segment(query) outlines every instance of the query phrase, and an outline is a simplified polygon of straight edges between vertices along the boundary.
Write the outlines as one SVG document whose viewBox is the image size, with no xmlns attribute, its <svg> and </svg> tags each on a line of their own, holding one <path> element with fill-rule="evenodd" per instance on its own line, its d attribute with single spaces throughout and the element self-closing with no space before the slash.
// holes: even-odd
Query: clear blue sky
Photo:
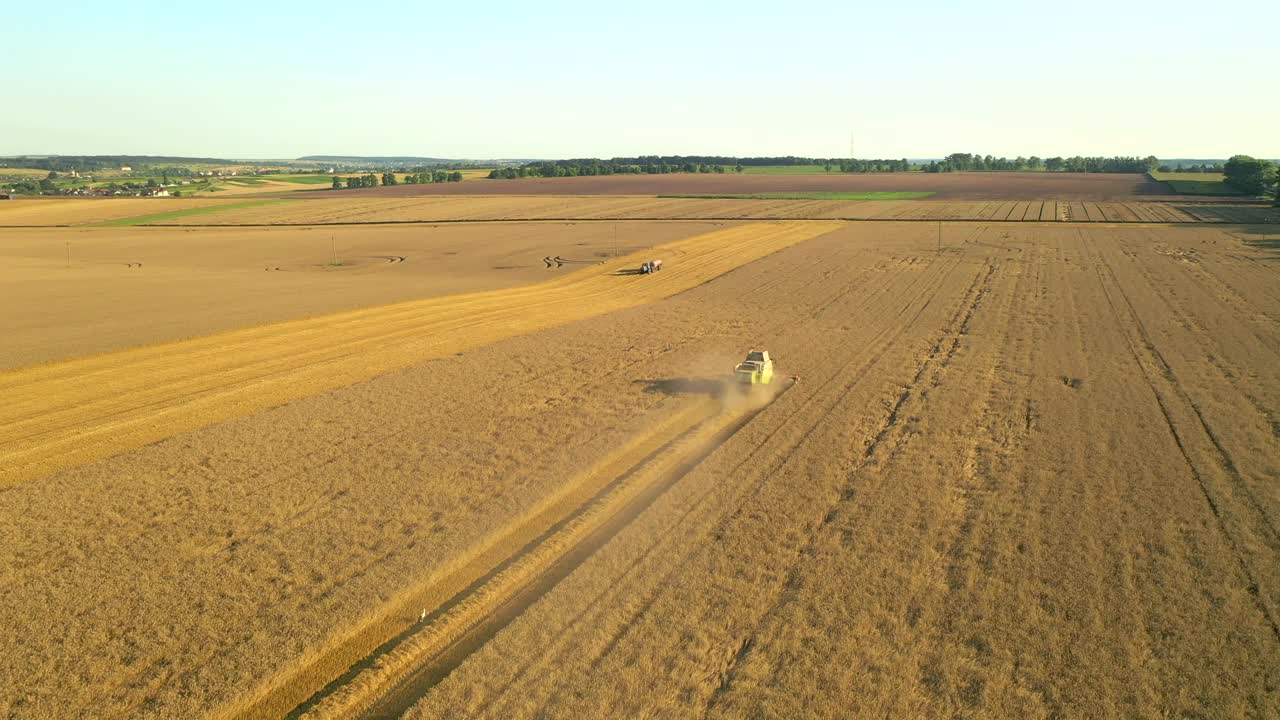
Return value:
<svg viewBox="0 0 1280 720">
<path fill-rule="evenodd" d="M 1280 26 L 1280 2 L 953 2 L 879 3 L 862 7 L 856 2 L 477 2 L 106 2 L 9 3 L 4 10 L 6 68 L 0 75 L 0 154 L 162 154 L 279 159 L 307 154 L 418 155 L 473 158 L 613 156 L 639 153 L 848 156 L 851 132 L 858 157 L 931 157 L 959 151 L 1011 156 L 1154 154 L 1163 157 L 1224 157 L 1234 153 L 1280 158 L 1280 99 L 1275 35 Z"/>
</svg>

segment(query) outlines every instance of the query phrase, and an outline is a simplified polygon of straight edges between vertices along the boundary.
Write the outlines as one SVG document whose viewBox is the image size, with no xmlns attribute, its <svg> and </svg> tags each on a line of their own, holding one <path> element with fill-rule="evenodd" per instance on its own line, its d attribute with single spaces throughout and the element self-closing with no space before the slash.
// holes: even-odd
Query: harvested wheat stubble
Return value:
<svg viewBox="0 0 1280 720">
<path fill-rule="evenodd" d="M 0 285 L 8 302 L 0 302 L 0 327 L 6 328 L 5 342 L 0 344 L 0 370 L 394 302 L 528 284 L 548 279 L 578 266 L 723 227 L 724 223 L 677 222 L 624 224 L 546 223 L 455 224 L 436 226 L 333 226 L 325 228 L 184 228 L 0 229 Z M 547 257 L 572 259 L 576 264 L 547 268 Z"/>
<path fill-rule="evenodd" d="M 507 337 L 647 302 L 696 286 L 737 266 L 837 228 L 837 223 L 776 223 L 734 227 L 663 245 L 649 252 L 611 260 L 593 268 L 533 286 L 409 302 L 226 333 L 213 336 L 0 373 L 0 387 L 8 401 L 0 411 L 0 484 L 16 482 L 114 453 L 184 431 L 333 388 L 366 380 L 384 372 Z M 668 270 L 650 279 L 624 276 L 653 254 L 672 257 Z"/>
</svg>

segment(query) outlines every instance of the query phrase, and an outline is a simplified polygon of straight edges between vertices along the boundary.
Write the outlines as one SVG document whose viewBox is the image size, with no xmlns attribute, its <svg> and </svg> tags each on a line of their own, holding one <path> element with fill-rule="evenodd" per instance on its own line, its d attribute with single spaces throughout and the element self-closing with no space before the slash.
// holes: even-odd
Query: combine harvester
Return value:
<svg viewBox="0 0 1280 720">
<path fill-rule="evenodd" d="M 751 350 L 747 355 L 745 360 L 737 365 L 734 370 L 735 377 L 738 382 L 745 385 L 771 384 L 774 376 L 774 365 L 768 351 Z"/>
</svg>

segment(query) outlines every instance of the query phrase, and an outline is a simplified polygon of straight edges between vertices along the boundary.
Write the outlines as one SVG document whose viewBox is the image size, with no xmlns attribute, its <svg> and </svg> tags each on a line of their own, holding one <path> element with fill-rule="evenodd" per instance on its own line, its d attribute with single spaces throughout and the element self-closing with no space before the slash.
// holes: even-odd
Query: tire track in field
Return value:
<svg viewBox="0 0 1280 720">
<path fill-rule="evenodd" d="M 304 454 L 287 454 L 273 459 L 272 463 L 243 478 L 256 492 L 298 477 L 306 476 L 342 457 L 395 440 L 401 429 L 392 418 L 367 426 L 360 435 L 342 439 L 320 458 Z M 643 357 L 624 362 L 578 387 L 574 391 L 586 394 L 609 383 L 612 379 L 642 364 L 651 364 L 656 357 L 674 352 L 697 339 L 692 337 L 673 338 L 673 344 Z M 149 675 L 154 679 L 147 685 L 153 688 L 173 681 L 172 673 L 149 664 L 141 667 L 132 675 L 120 679 L 116 687 L 129 685 L 133 700 L 120 700 L 119 705 L 130 703 L 136 707 L 148 697 L 144 688 L 131 684 L 134 677 Z M 274 533 L 310 521 L 325 508 L 330 499 L 327 494 L 287 518 L 273 518 L 267 525 Z M 203 555 L 223 552 L 232 546 L 242 549 L 255 541 L 264 528 L 256 527 L 219 540 L 205 549 Z M 313 593 L 322 595 L 363 575 L 383 558 L 378 555 L 347 573 L 332 576 L 325 585 L 315 588 Z M 265 682 L 253 693 L 224 704 L 220 716 L 248 717 L 256 714 L 231 709 L 258 702 L 253 699 L 261 688 L 280 685 L 274 677 Z M 864 283 L 872 279 L 883 285 L 891 283 L 894 277 L 880 264 L 857 275 Z M 513 387 L 523 386 L 573 366 L 576 360 L 560 365 L 556 365 L 535 376 L 518 375 Z M 230 636 L 207 648 L 206 660 L 248 639 L 236 636 Z M 309 595 L 286 598 L 285 603 L 292 606 L 308 601 Z M 300 697 L 275 713 L 281 715 L 305 699 Z M 594 434 L 581 442 L 588 445 L 598 436 Z M 843 296 L 849 290 L 834 290 L 835 294 Z M 778 331 L 780 324 L 767 330 L 771 334 Z M 116 698 L 125 696 L 113 688 Z"/>
<path fill-rule="evenodd" d="M 172 676 L 173 671 L 165 669 L 155 673 L 152 681 L 147 684 L 153 688 L 163 684 Z M 352 575 L 333 578 L 333 584 L 336 585 L 363 574 L 367 567 L 356 569 Z M 383 554 L 369 559 L 369 566 L 375 565 L 384 558 Z M 313 467 L 321 465 L 331 461 L 331 459 L 320 463 L 314 463 Z M 139 688 L 132 686 L 131 690 L 135 695 Z M 210 648 L 210 654 L 217 652 L 217 648 Z M 382 439 L 388 439 L 394 436 L 393 432 Z M 306 468 L 298 469 L 299 473 L 305 472 Z M 304 598 L 296 598 L 300 603 Z M 145 687 L 143 694 L 142 699 L 145 699 Z M 306 513 L 300 516 L 305 519 Z M 144 672 L 145 668 L 139 672 Z"/>
<path fill-rule="evenodd" d="M 875 268 L 869 268 L 858 276 L 865 282 L 874 279 L 885 285 L 891 284 L 893 278 L 888 274 L 881 272 L 877 272 L 874 270 L 884 270 L 880 265 Z M 250 717 L 256 713 L 250 713 L 246 714 L 242 712 L 238 715 L 241 717 Z M 782 325 L 778 325 L 767 332 L 771 333 L 776 332 Z M 699 504 L 706 500 L 705 495 L 695 504 Z M 685 514 L 692 513 L 694 508 L 690 507 Z M 299 698 L 296 703 L 300 703 L 306 698 Z M 838 291 L 838 294 L 844 295 L 844 291 Z M 809 266 L 807 263 L 804 267 L 806 270 Z"/>
<path fill-rule="evenodd" d="M 614 277 L 613 272 L 636 264 L 638 255 L 610 261 L 599 267 L 529 287 L 417 301 L 287 323 L 0 373 L 0 389 L 6 392 L 8 403 L 0 409 L 0 484 L 8 484 L 117 453 L 185 431 L 334 388 L 364 381 L 384 372 L 471 347 L 664 298 L 707 281 L 745 263 L 838 228 L 840 223 L 760 223 L 715 231 L 663 247 L 685 250 L 689 254 L 658 277 L 632 278 Z"/>
<path fill-rule="evenodd" d="M 575 619 L 572 619 L 565 628 L 572 628 L 586 622 L 606 597 L 618 592 L 618 587 L 628 582 L 639 566 L 644 564 L 645 560 L 671 541 L 665 536 L 658 538 L 643 551 L 638 559 L 628 563 L 620 572 L 610 585 L 608 590 L 591 600 Z M 858 284 L 877 284 L 877 288 L 869 292 L 878 297 L 883 293 L 896 291 L 889 273 L 883 272 L 887 264 L 879 263 L 865 270 L 859 277 L 868 278 L 866 283 L 854 283 Z M 728 477 L 735 477 L 754 465 L 756 457 L 777 445 L 774 440 L 782 430 L 787 428 L 788 420 L 782 423 L 783 427 L 774 429 L 769 435 L 767 441 L 757 444 L 750 452 L 749 459 L 741 462 L 727 473 Z M 537 666 L 544 666 L 553 661 L 545 655 L 538 660 L 533 660 L 514 676 L 509 683 L 487 702 L 485 706 L 491 706 L 501 702 L 504 694 L 511 692 L 520 679 L 535 672 Z M 711 488 L 693 499 L 675 520 L 668 524 L 671 528 L 682 527 L 690 517 L 707 504 L 717 488 Z M 854 384 L 858 383 L 862 373 L 842 373 L 837 368 L 837 372 L 814 387 L 823 387 L 839 380 L 845 380 Z M 913 305 L 928 293 L 929 288 L 933 287 L 933 280 L 926 274 L 921 277 L 915 278 L 910 287 L 923 286 L 922 296 L 914 296 L 914 300 L 908 300 L 908 307 Z M 884 322 L 872 323 L 883 328 L 879 335 L 896 328 L 901 334 L 901 328 L 899 324 L 888 322 L 893 313 L 883 313 Z M 652 585 L 656 588 L 661 586 L 672 573 L 677 573 L 681 569 L 680 561 L 674 566 L 664 566 L 662 578 Z M 634 598 L 627 603 L 628 609 L 640 614 L 652 599 L 651 595 L 649 600 L 638 600 Z M 567 636 L 567 629 L 565 633 L 558 633 L 556 641 L 550 643 L 550 647 L 559 647 Z M 865 357 L 865 350 L 856 353 L 854 358 L 842 367 L 846 370 L 859 357 Z M 831 300 L 818 300 L 814 305 L 825 307 L 831 304 Z M 897 265 L 901 265 L 907 259 L 893 258 Z M 842 296 L 846 295 L 847 290 L 842 290 L 836 294 Z M 772 462 L 775 469 L 782 460 Z M 892 302 L 892 307 L 899 307 L 899 302 Z M 895 288 L 900 292 L 904 292 L 907 288 Z M 787 418 L 794 418 L 795 410 Z M 622 633 L 626 632 L 626 622 L 622 629 Z M 805 382 L 805 388 L 808 389 L 809 384 Z M 795 275 L 795 268 L 790 274 Z M 896 315 L 901 315 L 901 308 Z M 611 643 L 617 641 L 617 636 Z M 813 422 L 818 423 L 820 418 Z M 805 263 L 804 268 L 809 268 Z M 886 311 L 891 309 L 886 306 Z"/>
<path fill-rule="evenodd" d="M 659 536 L 613 578 L 606 590 L 587 602 L 581 612 L 568 622 L 540 657 L 529 661 L 492 697 L 485 701 L 478 715 L 487 715 L 490 708 L 502 705 L 508 694 L 516 691 L 518 683 L 538 670 L 556 662 L 551 656 L 561 651 L 572 630 L 594 620 L 602 606 L 608 599 L 628 592 L 629 598 L 624 602 L 627 619 L 616 623 L 618 629 L 599 650 L 591 652 L 591 666 L 584 671 L 593 673 L 599 662 L 629 633 L 635 619 L 647 611 L 671 577 L 682 569 L 688 551 L 664 563 L 656 580 L 636 590 L 625 589 L 645 563 L 676 541 L 667 535 L 688 523 L 725 489 L 723 484 L 714 484 L 694 498 L 667 525 L 668 530 Z M 761 463 L 760 456 L 777 447 L 782 430 L 795 427 L 797 416 L 809 407 L 803 405 L 792 411 L 763 441 L 754 445 L 745 458 L 724 474 L 728 478 L 739 477 L 745 473 L 771 475 L 785 462 L 790 450 L 779 451 L 773 459 L 767 461 L 767 469 L 747 471 Z M 848 371 L 858 359 L 865 358 L 868 349 L 864 346 L 815 387 L 824 388 L 841 379 L 848 383 L 841 393 L 845 397 L 861 380 L 868 365 L 855 372 Z M 904 292 L 912 298 L 895 314 L 900 317 L 905 308 L 919 302 L 934 284 L 927 276 L 916 277 Z M 868 292 L 874 297 L 892 289 L 894 274 L 885 272 L 888 264 L 882 261 L 866 271 L 875 276 L 879 286 Z M 879 340 L 886 331 L 894 330 L 893 339 L 902 335 L 903 326 L 890 322 L 890 307 L 886 306 L 880 322 L 871 323 L 883 329 L 876 335 Z M 811 316 L 815 318 L 836 300 L 848 294 L 850 289 L 843 289 L 834 298 L 818 302 Z M 811 430 L 828 417 L 834 405 L 806 424 Z M 730 501 L 742 497 L 746 490 L 733 491 Z M 894 257 L 895 266 L 900 267 L 909 259 Z M 763 333 L 768 338 L 780 329 L 780 325 Z M 866 281 L 851 286 L 864 289 L 870 284 Z M 917 294 L 910 292 L 918 285 L 924 286 L 922 292 Z M 792 450 L 796 443 L 782 440 Z M 873 353 L 877 358 L 883 353 Z"/>
<path fill-rule="evenodd" d="M 1232 455 L 1225 447 L 1205 417 L 1201 408 L 1191 397 L 1163 355 L 1158 349 L 1111 266 L 1104 258 L 1102 264 L 1110 276 L 1122 300 L 1128 308 L 1135 322 L 1144 345 L 1159 365 L 1161 375 L 1167 379 L 1176 394 L 1192 412 L 1202 432 L 1216 450 L 1218 462 L 1230 477 L 1237 491 L 1244 497 L 1246 505 L 1254 512 L 1259 531 L 1267 545 L 1274 550 L 1280 551 L 1280 530 L 1239 470 Z M 1157 281 L 1139 265 L 1140 273 L 1156 295 L 1168 305 L 1178 307 L 1179 303 L 1173 301 L 1159 290 Z M 1222 371 L 1217 362 L 1211 363 L 1227 383 L 1239 392 L 1229 377 Z M 1257 408 L 1262 416 L 1266 417 L 1264 409 Z M 1248 399 L 1248 393 L 1240 393 Z"/>
<path fill-rule="evenodd" d="M 422 584 L 399 593 L 358 627 L 349 629 L 341 639 L 317 651 L 301 664 L 285 668 L 263 682 L 253 693 L 221 708 L 216 717 L 251 718 L 286 715 L 359 664 L 362 659 L 377 653 L 381 646 L 409 636 L 421 626 L 400 619 L 417 616 L 420 607 L 441 607 L 449 598 L 490 573 L 506 559 L 534 540 L 606 488 L 603 483 L 622 474 L 627 466 L 652 453 L 699 422 L 708 413 L 705 406 L 694 404 L 681 407 L 663 422 L 604 457 L 509 523 L 505 533 L 480 538 L 472 549 L 436 571 Z M 399 431 L 393 430 L 385 435 L 392 437 Z"/>
<path fill-rule="evenodd" d="M 962 337 L 967 334 L 969 323 L 989 291 L 997 266 L 988 263 L 984 272 L 979 272 L 966 291 L 961 302 L 947 324 L 944 330 L 915 369 L 913 376 L 901 390 L 885 416 L 869 436 L 861 454 L 854 461 L 847 473 L 849 481 L 830 506 L 826 508 L 806 541 L 790 555 L 785 579 L 772 589 L 772 599 L 756 623 L 757 630 L 777 617 L 788 602 L 787 589 L 794 586 L 801 561 L 809 554 L 822 529 L 835 519 L 841 506 L 852 501 L 855 496 L 853 478 L 873 463 L 882 464 L 892 459 L 904 440 L 901 436 L 899 418 L 905 405 L 918 395 L 917 390 L 932 369 L 935 377 L 947 369 L 960 345 Z M 706 699 L 702 711 L 703 718 L 711 713 L 732 687 L 736 676 L 736 669 L 752 652 L 758 632 L 753 632 L 740 640 L 728 655 L 725 664 L 720 671 L 720 682 Z"/>
<path fill-rule="evenodd" d="M 954 261 L 940 270 L 940 279 L 922 273 L 903 293 L 909 297 L 903 305 L 895 302 L 886 307 L 874 338 L 837 367 L 807 397 L 821 399 L 822 409 L 807 419 L 800 416 L 813 408 L 804 401 L 778 421 L 775 426 L 746 456 L 724 475 L 731 478 L 745 474 L 759 478 L 745 487 L 734 491 L 721 520 L 710 527 L 708 533 L 718 535 L 725 524 L 741 515 L 746 500 L 758 492 L 760 486 L 786 464 L 794 450 L 827 421 L 831 414 L 866 377 L 868 372 L 919 317 L 932 301 L 934 292 L 960 263 Z M 594 673 L 599 665 L 632 630 L 636 619 L 646 613 L 675 574 L 682 571 L 687 557 L 687 552 L 668 565 L 658 580 L 651 583 L 643 598 L 634 598 L 628 602 L 628 620 L 622 622 L 601 649 L 593 655 L 590 665 L 584 672 Z M 713 486 L 699 496 L 669 527 L 678 527 L 712 498 L 718 488 Z M 660 537 L 613 582 L 614 587 L 628 578 L 652 554 L 657 552 L 664 541 Z M 903 322 L 897 322 L 917 305 L 915 312 Z M 545 704 L 554 703 L 559 692 L 552 694 Z M 827 400 L 828 388 L 833 388 L 834 400 Z M 489 702 L 495 704 L 502 700 L 501 696 Z M 772 457 L 760 458 L 764 453 L 771 453 Z M 503 693 L 512 692 L 510 685 Z"/>
<path fill-rule="evenodd" d="M 936 289 L 960 263 L 954 261 L 939 269 L 941 278 L 924 275 L 916 278 L 904 293 L 910 297 L 895 313 L 886 312 L 874 339 L 828 375 L 808 397 L 822 399 L 823 409 L 799 425 L 800 415 L 811 410 L 811 406 L 803 403 L 778 422 L 775 427 L 745 458 L 725 475 L 735 477 L 759 465 L 758 455 L 782 445 L 787 449 L 776 452 L 764 468 L 751 472 L 759 480 L 734 492 L 723 519 L 708 531 L 714 535 L 728 522 L 741 515 L 744 501 L 757 492 L 761 484 L 787 462 L 793 450 L 806 440 L 865 378 L 869 369 L 877 364 L 888 350 L 919 317 L 932 302 Z M 645 598 L 629 601 L 631 619 L 622 623 L 599 652 L 595 654 L 587 673 L 594 673 L 599 664 L 633 629 L 635 619 L 647 612 L 673 574 L 681 571 L 685 562 L 681 559 L 670 566 L 658 581 L 653 583 Z M 712 488 L 698 497 L 672 527 L 684 522 L 697 508 L 708 501 L 716 489 Z M 659 541 L 652 546 L 614 582 L 619 583 L 632 573 L 650 553 L 656 552 Z M 835 400 L 827 401 L 827 388 L 834 388 Z M 904 317 L 915 306 L 910 318 Z"/>
<path fill-rule="evenodd" d="M 1191 475 L 1198 485 L 1218 529 L 1235 559 L 1248 585 L 1248 593 L 1276 640 L 1280 642 L 1280 616 L 1259 580 L 1259 572 L 1252 563 L 1244 541 L 1232 528 L 1227 515 L 1234 515 L 1231 508 L 1224 507 L 1225 501 L 1235 499 L 1236 483 L 1228 483 L 1228 497 L 1223 497 L 1210 479 L 1193 458 L 1186 430 L 1180 431 L 1172 408 L 1175 400 L 1188 407 L 1183 412 L 1197 417 L 1201 431 L 1207 433 L 1203 418 L 1152 341 L 1145 327 L 1110 266 L 1100 252 L 1095 252 L 1096 258 L 1092 264 L 1104 295 L 1125 338 L 1131 354 L 1155 400 L 1168 430 Z M 1242 503 L 1246 515 L 1252 516 L 1252 525 L 1273 529 L 1264 513 L 1258 519 L 1259 507 L 1246 488 L 1242 488 L 1253 502 Z M 1084 248 L 1089 246 L 1083 234 L 1077 231 Z M 1116 296 L 1127 311 L 1122 313 Z M 1159 385 L 1167 386 L 1163 392 Z M 1219 456 L 1219 464 L 1225 459 Z"/>
<path fill-rule="evenodd" d="M 772 397 L 743 411 L 723 408 L 716 402 L 701 401 L 683 415 L 673 436 L 653 451 L 647 443 L 620 458 L 592 480 L 601 490 L 581 505 L 554 521 L 548 530 L 474 580 L 427 615 L 426 622 L 391 646 L 385 646 L 365 660 L 340 684 L 322 691 L 321 695 L 289 715 L 308 719 L 398 716 L 414 702 L 577 567 L 724 442 L 766 408 Z M 517 526 L 512 532 L 521 537 L 531 531 Z M 518 540 L 501 544 L 520 546 Z M 790 388 L 784 385 L 776 397 Z"/>
</svg>

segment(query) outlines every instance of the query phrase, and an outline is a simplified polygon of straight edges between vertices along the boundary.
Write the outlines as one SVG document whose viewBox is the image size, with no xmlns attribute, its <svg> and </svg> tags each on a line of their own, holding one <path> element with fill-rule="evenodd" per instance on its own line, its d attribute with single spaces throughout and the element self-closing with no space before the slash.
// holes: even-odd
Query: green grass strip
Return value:
<svg viewBox="0 0 1280 720">
<path fill-rule="evenodd" d="M 1220 181 L 1173 180 L 1162 181 L 1171 188 L 1176 194 L 1187 195 L 1226 196 L 1240 196 L 1242 193 Z"/>
<path fill-rule="evenodd" d="M 742 174 L 792 175 L 803 174 L 826 174 L 830 172 L 820 165 L 794 165 L 790 166 L 745 166 Z M 732 166 L 726 166 L 726 174 L 734 173 Z M 833 166 L 833 171 L 840 173 L 838 166 Z"/>
<path fill-rule="evenodd" d="M 657 195 L 658 198 L 734 199 L 763 200 L 795 199 L 800 200 L 910 200 L 926 198 L 936 193 L 927 191 L 873 191 L 869 192 L 788 192 L 745 194 L 697 194 Z"/>
<path fill-rule="evenodd" d="M 1176 194 L 1187 195 L 1222 196 L 1240 196 L 1244 194 L 1224 183 L 1224 175 L 1220 173 L 1162 173 L 1153 171 L 1148 174 L 1152 179 L 1165 184 Z"/>
<path fill-rule="evenodd" d="M 167 221 L 189 216 L 215 213 L 230 210 L 287 202 L 287 199 L 280 198 L 228 203 L 220 203 L 216 205 L 146 215 L 115 219 L 92 224 L 91 227 L 123 227 L 143 225 Z"/>
<path fill-rule="evenodd" d="M 316 185 L 320 184 L 329 185 L 332 181 L 332 175 L 272 175 L 263 177 L 267 180 L 299 184 Z"/>
</svg>

